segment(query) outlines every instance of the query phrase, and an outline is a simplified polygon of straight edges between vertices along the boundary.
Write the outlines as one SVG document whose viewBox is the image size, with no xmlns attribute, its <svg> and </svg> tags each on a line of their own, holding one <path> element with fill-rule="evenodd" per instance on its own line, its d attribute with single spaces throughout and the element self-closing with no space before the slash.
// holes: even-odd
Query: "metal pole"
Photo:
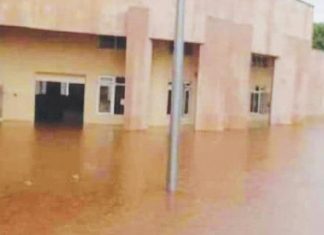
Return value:
<svg viewBox="0 0 324 235">
<path fill-rule="evenodd" d="M 176 32 L 175 38 L 174 49 L 174 66 L 173 71 L 172 94 L 171 123 L 170 128 L 170 146 L 169 153 L 168 176 L 168 183 L 167 188 L 169 192 L 174 192 L 177 190 L 178 172 L 179 149 L 180 141 L 181 120 L 183 111 L 182 105 L 183 93 L 183 77 L 184 55 L 184 32 L 185 10 L 185 0 L 177 0 Z"/>
</svg>

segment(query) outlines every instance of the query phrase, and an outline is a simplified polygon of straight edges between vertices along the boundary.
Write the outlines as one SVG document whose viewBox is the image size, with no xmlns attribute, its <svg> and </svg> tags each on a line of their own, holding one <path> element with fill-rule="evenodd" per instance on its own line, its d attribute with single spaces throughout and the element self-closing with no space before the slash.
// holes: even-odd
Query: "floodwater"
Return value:
<svg viewBox="0 0 324 235">
<path fill-rule="evenodd" d="M 34 128 L 32 125 L 23 123 L 2 123 L 0 127 L 0 235 L 90 234 L 117 235 L 275 235 L 315 235 L 324 233 L 324 124 L 318 123 L 305 126 L 276 127 L 270 129 L 242 131 L 231 131 L 223 133 L 195 133 L 189 128 L 184 128 L 181 148 L 182 152 L 180 167 L 179 192 L 172 196 L 165 192 L 166 167 L 167 163 L 167 131 L 162 129 L 154 129 L 144 132 L 127 132 L 107 126 L 87 126 L 83 128 L 46 126 Z"/>
</svg>

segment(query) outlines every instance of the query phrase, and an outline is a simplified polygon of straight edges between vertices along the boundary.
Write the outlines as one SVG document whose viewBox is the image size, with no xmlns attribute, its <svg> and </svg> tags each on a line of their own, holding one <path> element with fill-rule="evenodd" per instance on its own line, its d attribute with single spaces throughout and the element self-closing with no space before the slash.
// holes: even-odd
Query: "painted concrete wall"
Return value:
<svg viewBox="0 0 324 235">
<path fill-rule="evenodd" d="M 272 124 L 290 124 L 301 121 L 306 115 L 307 86 L 307 80 L 309 79 L 312 68 L 310 66 L 311 42 L 296 38 L 290 37 L 285 37 L 285 45 L 283 48 L 282 55 L 276 60 L 275 67 L 273 89 L 271 120 Z"/>
<path fill-rule="evenodd" d="M 231 22 L 233 21 L 217 19 L 209 17 L 206 26 L 206 43 L 202 45 L 200 50 L 199 71 L 197 91 L 197 100 L 196 125 L 196 130 L 223 130 L 226 128 L 246 128 L 248 123 L 249 97 L 249 78 L 251 55 L 252 31 L 252 27 L 248 25 L 242 25 Z"/>
<path fill-rule="evenodd" d="M 50 32 L 18 29 L 16 28 L 0 28 L 0 32 L 1 36 L 0 41 L 0 76 L 3 80 L 4 84 L 4 113 L 3 115 L 5 120 L 23 120 L 34 121 L 34 116 L 35 78 L 37 72 L 61 74 L 82 75 L 86 77 L 85 103 L 85 113 L 84 117 L 86 122 L 103 123 L 123 123 L 123 118 L 106 115 L 99 115 L 97 112 L 97 106 L 99 78 L 102 75 L 124 76 L 125 66 L 125 51 L 101 50 L 97 49 L 97 39 L 95 36 L 74 34 L 62 34 Z"/>
<path fill-rule="evenodd" d="M 54 30 L 59 31 L 81 32 L 86 33 L 116 35 L 126 35 L 126 21 L 127 13 L 130 7 L 141 7 L 149 9 L 151 18 L 150 36 L 155 39 L 172 39 L 174 34 L 174 24 L 176 0 L 165 0 L 161 1 L 143 0 L 71 0 L 67 1 L 61 0 L 31 0 L 27 1 L 15 0 L 0 0 L 0 25 L 12 25 Z M 253 36 L 253 51 L 265 54 L 279 54 L 283 41 L 282 35 L 287 35 L 308 40 L 311 38 L 313 9 L 308 5 L 295 0 L 186 0 L 186 39 L 189 41 L 201 42 L 205 41 L 205 24 L 208 16 L 233 21 L 237 23 L 253 25 L 254 29 Z"/>
<path fill-rule="evenodd" d="M 319 117 L 324 115 L 324 53 L 320 51 L 314 50 L 312 51 L 311 60 L 311 75 L 308 84 L 308 101 L 307 107 L 308 107 L 307 111 L 309 116 L 312 117 Z"/>
</svg>

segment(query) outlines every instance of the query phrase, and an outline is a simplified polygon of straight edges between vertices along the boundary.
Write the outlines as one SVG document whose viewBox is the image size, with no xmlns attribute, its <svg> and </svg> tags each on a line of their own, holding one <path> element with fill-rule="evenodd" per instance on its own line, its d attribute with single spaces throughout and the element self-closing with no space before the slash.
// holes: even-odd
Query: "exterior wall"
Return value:
<svg viewBox="0 0 324 235">
<path fill-rule="evenodd" d="M 308 85 L 308 98 L 307 103 L 308 101 L 307 107 L 308 107 L 307 111 L 309 116 L 312 117 L 317 117 L 324 116 L 324 53 L 320 51 L 314 50 L 312 51 L 311 60 L 311 66 L 312 70 Z"/>
<path fill-rule="evenodd" d="M 152 76 L 150 92 L 150 100 L 151 102 L 149 114 L 150 116 L 150 125 L 155 126 L 164 126 L 169 124 L 169 115 L 167 115 L 168 88 L 168 84 L 172 81 L 172 61 L 173 63 L 172 55 L 169 50 L 169 43 L 165 41 L 154 41 L 153 53 Z M 199 57 L 198 46 L 194 48 L 194 54 L 190 56 L 185 56 L 185 81 L 191 83 L 191 94 L 189 108 L 189 115 L 183 118 L 183 124 L 194 124 L 195 120 L 196 100 L 197 74 L 198 74 L 198 59 Z"/>
<path fill-rule="evenodd" d="M 97 49 L 97 37 L 89 35 L 51 32 L 8 27 L 2 27 L 0 31 L 2 35 L 0 41 L 0 77 L 4 82 L 4 120 L 34 121 L 35 81 L 40 74 L 67 75 L 85 77 L 85 108 L 84 119 L 86 123 L 124 124 L 124 117 L 120 116 L 97 114 L 99 77 L 103 75 L 124 76 L 125 72 L 125 51 L 121 51 Z M 148 126 L 166 126 L 170 122 L 167 113 L 167 106 L 168 84 L 172 79 L 172 55 L 169 50 L 169 43 L 165 41 L 154 41 L 152 68 L 149 68 L 150 79 L 148 103 L 149 107 L 148 116 Z M 194 51 L 194 55 L 185 57 L 185 76 L 187 81 L 192 83 L 192 89 L 190 103 L 190 115 L 183 119 L 184 124 L 194 124 L 196 97 L 196 89 L 199 53 L 197 45 Z"/>
<path fill-rule="evenodd" d="M 85 76 L 86 80 L 85 99 L 85 106 L 84 121 L 90 123 L 124 123 L 121 117 L 103 115 L 97 114 L 97 108 L 99 77 L 103 75 L 124 76 L 125 66 L 125 51 L 101 50 L 97 49 L 97 39 L 95 36 L 74 34 L 64 34 L 40 31 L 29 30 L 25 30 L 18 28 L 0 28 L 1 32 L 0 45 L 0 75 L 4 84 L 4 120 L 19 120 L 34 121 L 35 81 L 36 73 L 72 74 Z"/>
<path fill-rule="evenodd" d="M 4 118 L 11 119 L 33 120 L 33 91 L 33 77 L 36 72 L 49 72 L 85 75 L 87 84 L 85 122 L 121 123 L 123 119 L 97 115 L 95 111 L 96 87 L 97 77 L 101 74 L 126 75 L 126 108 L 125 123 L 127 129 L 144 129 L 150 124 L 156 125 L 165 124 L 168 117 L 162 116 L 164 98 L 162 92 L 166 83 L 156 77 L 163 76 L 160 65 L 164 59 L 157 62 L 155 54 L 152 62 L 152 40 L 173 40 L 176 0 L 153 1 L 149 0 L 98 0 L 42 1 L 0 0 L 0 25 L 17 26 L 56 31 L 63 31 L 83 33 L 88 35 L 74 34 L 73 39 L 61 36 L 58 41 L 52 42 L 48 33 L 43 37 L 20 32 L 11 37 L 10 33 L 1 34 L 0 45 L 0 75 L 4 82 Z M 271 118 L 271 124 L 290 124 L 301 120 L 307 115 L 307 84 L 311 73 L 310 66 L 313 8 L 303 2 L 294 0 L 186 0 L 186 24 L 185 35 L 186 41 L 201 43 L 201 48 L 199 56 L 198 68 L 196 113 L 188 123 L 195 122 L 197 130 L 222 130 L 228 128 L 246 128 L 248 117 L 250 57 L 253 52 L 277 57 L 274 74 L 273 95 Z M 96 50 L 95 37 L 89 34 L 125 35 L 130 42 L 126 54 L 109 51 L 104 52 Z"/>
<path fill-rule="evenodd" d="M 176 0 L 153 1 L 149 0 L 81 0 L 71 0 L 67 1 L 61 0 L 32 0 L 28 1 L 14 0 L 0 0 L 0 25 L 11 25 L 60 31 L 78 32 L 96 34 L 119 35 L 126 35 L 126 21 L 127 13 L 130 7 L 140 7 L 149 9 L 151 16 L 150 34 L 153 39 L 173 39 Z M 280 54 L 283 41 L 282 35 L 287 35 L 307 40 L 311 40 L 313 8 L 301 1 L 291 0 L 186 0 L 186 40 L 194 42 L 205 42 L 205 24 L 208 16 L 244 24 L 248 24 L 254 26 L 253 41 L 253 52 L 267 54 Z"/>
<path fill-rule="evenodd" d="M 209 17 L 206 26 L 206 43 L 201 46 L 199 66 L 199 73 L 197 91 L 196 129 L 206 131 L 224 130 L 226 128 L 246 128 L 248 123 L 249 81 L 250 62 L 251 58 L 252 27 L 245 25 L 239 25 L 227 20 L 223 20 Z"/>
<path fill-rule="evenodd" d="M 309 78 L 311 69 L 309 64 L 311 49 L 311 42 L 300 39 L 290 37 L 286 37 L 285 42 L 285 46 L 283 47 L 282 56 L 277 59 L 275 65 L 272 102 L 271 119 L 271 124 L 290 124 L 301 121 L 306 115 L 305 102 L 307 99 L 307 81 Z"/>
</svg>

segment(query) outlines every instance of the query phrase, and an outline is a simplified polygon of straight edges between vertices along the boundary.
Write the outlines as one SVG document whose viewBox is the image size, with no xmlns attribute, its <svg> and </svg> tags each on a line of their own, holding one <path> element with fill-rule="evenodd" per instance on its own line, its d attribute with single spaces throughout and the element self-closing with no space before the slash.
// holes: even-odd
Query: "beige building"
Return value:
<svg viewBox="0 0 324 235">
<path fill-rule="evenodd" d="M 3 121 L 16 120 L 34 122 L 55 121 L 75 123 L 92 123 L 124 125 L 127 130 L 145 129 L 150 126 L 168 126 L 170 106 L 175 8 L 176 0 L 129 0 L 125 1 L 113 0 L 50 0 L 42 1 L 0 0 L 0 116 Z M 307 116 L 324 115 L 324 71 L 318 68 L 324 61 L 324 55 L 311 50 L 313 7 L 301 1 L 291 0 L 187 0 L 186 11 L 185 81 L 184 86 L 183 123 L 193 125 L 196 130 L 217 130 L 246 128 L 254 123 L 290 124 L 304 120 Z"/>
</svg>

